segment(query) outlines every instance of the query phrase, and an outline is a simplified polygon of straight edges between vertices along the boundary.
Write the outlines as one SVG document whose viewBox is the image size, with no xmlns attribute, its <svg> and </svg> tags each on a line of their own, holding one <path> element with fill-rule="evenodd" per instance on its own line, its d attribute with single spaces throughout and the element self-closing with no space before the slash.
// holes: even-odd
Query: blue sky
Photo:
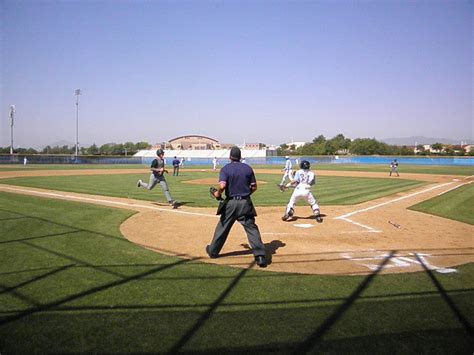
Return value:
<svg viewBox="0 0 474 355">
<path fill-rule="evenodd" d="M 232 1 L 20 0 L 1 0 L 1 38 L 0 147 L 10 145 L 9 106 L 16 104 L 14 134 L 15 146 L 39 147 L 61 141 L 76 142 L 76 121 L 75 88 L 81 88 L 83 93 L 79 99 L 79 141 L 81 145 L 145 141 L 155 143 L 190 133 L 213 137 L 224 143 L 262 142 L 269 144 L 279 144 L 291 141 L 309 141 L 321 134 L 329 138 L 341 133 L 350 138 L 367 137 L 383 138 L 417 136 L 473 139 L 472 82 L 473 38 L 473 1 L 399 1 L 269 1 Z"/>
</svg>

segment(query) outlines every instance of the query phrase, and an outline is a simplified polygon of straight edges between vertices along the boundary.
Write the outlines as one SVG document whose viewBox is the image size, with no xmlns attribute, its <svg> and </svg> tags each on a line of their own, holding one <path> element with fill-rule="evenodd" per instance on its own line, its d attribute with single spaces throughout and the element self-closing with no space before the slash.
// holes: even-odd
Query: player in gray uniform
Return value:
<svg viewBox="0 0 474 355">
<path fill-rule="evenodd" d="M 137 187 L 142 187 L 148 190 L 151 190 L 159 183 L 166 198 L 170 206 L 177 209 L 178 205 L 177 202 L 173 200 L 168 187 L 167 183 L 163 174 L 168 172 L 165 168 L 165 163 L 163 157 L 165 152 L 161 149 L 156 150 L 157 158 L 152 161 L 150 169 L 151 171 L 150 179 L 148 184 L 143 182 L 140 178 L 137 183 Z"/>
</svg>

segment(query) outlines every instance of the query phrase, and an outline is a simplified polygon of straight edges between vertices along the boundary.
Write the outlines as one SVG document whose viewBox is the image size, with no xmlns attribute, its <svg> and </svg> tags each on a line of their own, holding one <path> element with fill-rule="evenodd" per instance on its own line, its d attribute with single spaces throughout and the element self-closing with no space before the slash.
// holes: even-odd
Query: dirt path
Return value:
<svg viewBox="0 0 474 355">
<path fill-rule="evenodd" d="M 294 222 L 281 222 L 282 207 L 258 207 L 257 223 L 272 260 L 266 271 L 303 273 L 308 274 L 364 274 L 372 272 L 391 251 L 395 255 L 385 267 L 383 273 L 413 272 L 423 270 L 422 264 L 441 273 L 456 272 L 455 267 L 462 264 L 474 262 L 472 241 L 474 226 L 434 216 L 408 210 L 407 207 L 472 181 L 472 178 L 416 174 L 404 174 L 402 178 L 429 181 L 429 185 L 353 206 L 323 206 L 324 223 L 320 224 L 310 217 L 311 213 L 309 206 L 297 206 Z M 253 267 L 253 259 L 243 228 L 234 226 L 219 259 L 209 259 L 203 249 L 210 242 L 218 218 L 215 214 L 215 209 L 183 206 L 176 210 L 147 201 L 35 189 L 0 184 L 0 191 L 4 191 L 97 204 L 140 211 L 121 225 L 121 231 L 126 238 L 141 246 L 161 253 L 188 258 L 199 257 L 201 261 L 237 267 Z M 121 170 L 98 170 L 36 171 L 0 172 L 0 178 L 23 176 L 105 174 L 124 174 L 141 172 L 145 169 Z M 329 171 L 317 171 L 318 175 L 378 177 L 389 178 L 383 173 L 372 173 Z M 256 173 L 280 173 L 276 170 L 256 170 Z M 194 183 L 209 183 L 206 181 L 190 181 Z"/>
</svg>

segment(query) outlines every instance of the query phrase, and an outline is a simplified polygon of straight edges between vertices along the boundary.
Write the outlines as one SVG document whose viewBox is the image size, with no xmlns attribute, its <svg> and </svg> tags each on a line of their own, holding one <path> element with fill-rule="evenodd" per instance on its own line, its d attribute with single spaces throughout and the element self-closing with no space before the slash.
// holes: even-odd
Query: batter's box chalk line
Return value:
<svg viewBox="0 0 474 355">
<path fill-rule="evenodd" d="M 425 267 L 428 269 L 444 274 L 453 273 L 457 273 L 457 270 L 453 268 L 438 267 L 429 263 L 427 258 L 432 256 L 430 254 L 416 253 L 410 253 L 409 256 L 400 256 L 394 255 L 382 269 L 405 268 L 415 265 L 420 265 Z M 390 255 L 385 252 L 380 252 L 380 254 L 364 257 L 359 257 L 352 255 L 349 253 L 341 253 L 340 256 L 345 259 L 352 261 L 359 265 L 366 267 L 372 271 L 379 269 L 379 262 L 384 260 Z M 417 260 L 417 256 L 421 261 L 421 262 Z M 371 260 L 375 263 L 370 263 Z"/>
</svg>

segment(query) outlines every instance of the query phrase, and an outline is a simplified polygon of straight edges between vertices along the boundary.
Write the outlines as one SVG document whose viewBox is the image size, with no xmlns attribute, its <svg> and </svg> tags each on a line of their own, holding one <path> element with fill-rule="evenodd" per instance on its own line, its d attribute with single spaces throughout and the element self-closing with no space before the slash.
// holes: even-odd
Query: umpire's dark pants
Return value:
<svg viewBox="0 0 474 355">
<path fill-rule="evenodd" d="M 219 221 L 216 227 L 213 239 L 210 245 L 210 253 L 213 255 L 218 255 L 222 248 L 226 240 L 235 221 L 241 223 L 245 230 L 250 246 L 255 257 L 260 256 L 265 256 L 265 247 L 262 241 L 258 227 L 255 223 L 255 210 L 249 197 L 248 199 L 236 200 L 229 200 L 223 210 Z"/>
</svg>

